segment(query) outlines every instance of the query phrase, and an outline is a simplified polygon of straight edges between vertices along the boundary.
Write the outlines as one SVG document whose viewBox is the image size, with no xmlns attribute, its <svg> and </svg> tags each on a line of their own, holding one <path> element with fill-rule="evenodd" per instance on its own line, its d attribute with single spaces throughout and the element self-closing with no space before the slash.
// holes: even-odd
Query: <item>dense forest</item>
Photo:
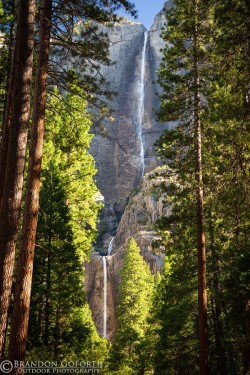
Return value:
<svg viewBox="0 0 250 375">
<path fill-rule="evenodd" d="M 102 205 L 95 178 L 97 172 L 94 159 L 89 151 L 96 123 L 101 125 L 103 119 L 112 121 L 112 112 L 108 105 L 116 94 L 101 73 L 100 65 L 112 65 L 109 56 L 109 39 L 102 27 L 121 22 L 118 14 L 122 9 L 135 18 L 137 13 L 132 2 L 125 0 L 0 0 L 0 218 L 0 373 L 18 374 L 28 372 L 19 364 L 25 361 L 47 363 L 84 363 L 81 373 L 102 373 L 108 375 L 175 375 L 250 375 L 250 64 L 250 4 L 248 0 L 174 0 L 174 5 L 165 11 L 166 22 L 161 35 L 164 45 L 161 63 L 157 71 L 158 81 L 161 87 L 160 108 L 157 114 L 159 122 L 174 122 L 175 126 L 163 131 L 155 146 L 161 165 L 150 178 L 161 178 L 165 181 L 156 190 L 169 214 L 156 220 L 153 229 L 158 234 L 153 246 L 161 246 L 165 263 L 160 272 L 152 272 L 134 238 L 127 238 L 127 248 L 121 273 L 116 314 L 116 334 L 111 342 L 98 334 L 84 288 L 84 264 L 93 252 L 98 234 L 98 218 Z M 62 65 L 61 61 L 74 61 L 79 55 L 84 63 L 80 75 L 73 65 Z M 74 367 L 63 373 L 79 373 L 79 367 Z"/>
</svg>

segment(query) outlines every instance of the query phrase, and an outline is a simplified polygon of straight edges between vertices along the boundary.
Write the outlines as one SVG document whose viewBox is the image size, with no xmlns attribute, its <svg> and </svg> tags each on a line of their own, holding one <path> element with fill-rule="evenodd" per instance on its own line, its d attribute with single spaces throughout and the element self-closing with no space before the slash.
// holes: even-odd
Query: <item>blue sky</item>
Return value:
<svg viewBox="0 0 250 375">
<path fill-rule="evenodd" d="M 131 0 L 135 5 L 138 12 L 138 20 L 148 29 L 150 28 L 153 22 L 154 16 L 163 8 L 165 0 Z M 127 16 L 126 14 L 126 17 L 131 18 Z"/>
</svg>

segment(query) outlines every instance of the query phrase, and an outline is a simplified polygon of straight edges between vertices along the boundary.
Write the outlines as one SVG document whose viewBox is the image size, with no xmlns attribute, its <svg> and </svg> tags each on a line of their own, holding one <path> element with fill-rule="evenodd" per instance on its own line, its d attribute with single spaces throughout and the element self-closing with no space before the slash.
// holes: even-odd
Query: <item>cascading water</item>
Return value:
<svg viewBox="0 0 250 375">
<path fill-rule="evenodd" d="M 104 284 L 104 293 L 103 312 L 103 337 L 106 338 L 107 334 L 107 275 L 107 260 L 106 256 L 103 256 L 102 259 L 103 266 Z M 110 256 L 111 254 L 114 237 L 110 240 L 109 246 L 107 251 L 107 255 Z"/>
<path fill-rule="evenodd" d="M 107 255 L 110 256 L 111 254 L 113 243 L 115 237 L 113 237 L 110 242 L 109 245 L 107 252 Z"/>
<path fill-rule="evenodd" d="M 140 153 L 142 168 L 142 177 L 144 174 L 145 167 L 144 156 L 144 146 L 142 136 L 142 132 L 144 116 L 144 108 L 145 92 L 144 87 L 145 89 L 145 84 L 146 60 L 146 49 L 148 37 L 148 33 L 147 30 L 144 34 L 144 39 L 141 58 L 140 75 L 138 86 L 139 103 L 138 104 L 138 134 L 140 142 Z"/>
<path fill-rule="evenodd" d="M 106 256 L 104 256 L 102 257 L 103 265 L 104 283 L 104 294 L 103 311 L 103 337 L 106 338 L 107 332 L 107 263 Z"/>
</svg>

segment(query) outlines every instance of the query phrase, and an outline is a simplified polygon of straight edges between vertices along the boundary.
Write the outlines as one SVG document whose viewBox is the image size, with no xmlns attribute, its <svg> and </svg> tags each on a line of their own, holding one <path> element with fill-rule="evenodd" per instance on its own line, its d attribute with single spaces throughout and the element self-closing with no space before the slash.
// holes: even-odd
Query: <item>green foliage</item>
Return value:
<svg viewBox="0 0 250 375">
<path fill-rule="evenodd" d="M 105 341 L 100 339 L 96 332 L 86 300 L 84 290 L 83 263 L 92 249 L 92 243 L 96 235 L 95 225 L 99 206 L 95 201 L 97 190 L 93 178 L 95 173 L 94 162 L 88 150 L 92 136 L 88 133 L 91 124 L 85 108 L 86 103 L 77 93 L 60 96 L 59 91 L 55 89 L 48 102 L 49 108 L 47 112 L 47 127 L 43 165 L 42 189 L 40 195 L 40 208 L 37 235 L 32 298 L 30 318 L 29 347 L 29 353 L 30 357 L 42 351 L 51 358 L 57 359 L 62 358 L 78 359 L 88 355 L 88 360 L 101 360 L 105 354 L 106 348 Z"/>
<path fill-rule="evenodd" d="M 250 150 L 249 127 L 250 123 L 249 88 L 250 57 L 248 46 L 250 18 L 249 2 L 243 0 L 212 3 L 208 1 L 198 3 L 199 48 L 195 57 L 199 60 L 201 115 L 203 138 L 203 170 L 208 281 L 209 355 L 210 374 L 245 374 L 250 369 L 249 354 L 249 299 L 250 295 L 249 282 L 249 209 L 249 160 Z M 159 81 L 163 88 L 159 117 L 163 121 L 178 120 L 175 128 L 164 133 L 158 143 L 159 154 L 168 165 L 166 169 L 166 179 L 170 181 L 164 192 L 167 196 L 164 203 L 172 209 L 172 214 L 157 223 L 166 251 L 166 263 L 163 278 L 158 290 L 151 319 L 153 331 L 148 333 L 154 344 L 148 347 L 153 357 L 152 366 L 156 374 L 197 374 L 197 362 L 198 354 L 195 300 L 196 296 L 195 243 L 196 239 L 195 220 L 194 170 L 193 113 L 193 80 L 194 72 L 192 62 L 193 50 L 192 33 L 192 23 L 194 19 L 193 2 L 176 0 L 176 6 L 167 15 L 168 22 L 163 32 L 163 37 L 166 43 L 162 64 L 159 72 Z"/>
<path fill-rule="evenodd" d="M 86 103 L 81 97 L 79 92 L 74 86 L 75 93 L 61 97 L 58 91 L 54 91 L 49 102 L 50 109 L 47 114 L 48 119 L 44 160 L 43 161 L 44 169 L 50 170 L 52 164 L 60 170 L 64 185 L 67 191 L 67 199 L 66 203 L 69 208 L 71 225 L 73 233 L 73 243 L 79 252 L 83 253 L 85 257 L 90 253 L 92 244 L 96 235 L 96 219 L 98 210 L 100 205 L 96 203 L 95 197 L 98 192 L 93 177 L 96 172 L 93 158 L 88 151 L 92 137 L 89 131 L 91 123 L 85 109 Z"/>
<path fill-rule="evenodd" d="M 152 337 L 155 343 L 155 347 L 151 354 L 153 358 L 155 373 L 160 374 L 199 374 L 197 363 L 198 354 L 197 317 L 197 311 L 196 274 L 194 264 L 195 257 L 184 255 L 178 252 L 178 256 L 165 257 L 165 266 L 162 278 L 155 293 L 154 306 L 150 319 L 151 325 L 151 333 L 149 337 Z"/>
<path fill-rule="evenodd" d="M 124 265 L 121 276 L 121 281 L 119 289 L 119 304 L 117 310 L 117 330 L 114 343 L 111 350 L 110 359 L 110 368 L 114 373 L 135 374 L 140 374 L 145 367 L 145 360 L 143 348 L 144 344 L 145 334 L 148 324 L 147 319 L 151 305 L 151 300 L 153 289 L 153 277 L 147 265 L 140 254 L 140 250 L 134 239 L 131 239 L 129 245 L 124 261 Z"/>
</svg>

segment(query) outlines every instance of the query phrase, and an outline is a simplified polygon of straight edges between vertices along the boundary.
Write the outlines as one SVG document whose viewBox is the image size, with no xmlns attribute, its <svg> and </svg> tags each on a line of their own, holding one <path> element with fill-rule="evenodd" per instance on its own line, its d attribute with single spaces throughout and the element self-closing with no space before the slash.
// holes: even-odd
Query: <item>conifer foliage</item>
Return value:
<svg viewBox="0 0 250 375">
<path fill-rule="evenodd" d="M 116 19 L 116 11 L 121 8 L 135 16 L 134 4 L 126 0 L 95 1 L 81 0 L 73 1 L 29 0 L 21 1 L 9 0 L 0 4 L 0 14 L 4 16 L 1 26 L 1 49 L 8 58 L 8 66 L 1 57 L 0 82 L 1 97 L 5 101 L 0 105 L 2 122 L 0 152 L 0 174 L 1 178 L 0 193 L 0 310 L 0 358 L 6 354 L 8 341 L 7 324 L 12 319 L 12 331 L 10 336 L 9 355 L 10 360 L 23 360 L 25 356 L 29 314 L 33 264 L 39 202 L 40 175 L 43 152 L 43 139 L 45 124 L 45 109 L 47 89 L 47 76 L 50 75 L 51 81 L 65 91 L 71 90 L 95 104 L 97 92 L 107 96 L 111 94 L 107 86 L 107 82 L 98 76 L 98 61 L 108 65 L 108 38 L 101 32 L 97 32 L 98 22 L 102 24 Z M 72 179 L 72 175 L 80 176 L 84 181 L 80 186 L 69 182 L 70 190 L 67 198 L 71 209 L 70 217 L 74 223 L 72 231 L 72 242 L 85 253 L 89 252 L 95 227 L 96 211 L 94 200 L 96 189 L 92 180 L 93 162 L 91 158 L 86 156 L 90 138 L 85 133 L 86 141 L 80 135 L 77 152 L 81 155 L 81 146 L 85 154 L 84 165 L 76 165 L 76 150 L 68 151 L 68 178 L 78 182 L 77 177 Z M 84 74 L 82 81 L 69 72 L 65 64 L 65 55 L 72 57 L 80 56 L 85 67 L 92 74 Z M 13 281 L 16 249 L 19 232 L 19 222 L 22 217 L 21 245 L 17 267 L 17 277 L 13 316 L 8 315 Z M 63 63 L 51 60 L 51 44 L 59 49 L 64 58 Z M 26 185 L 26 198 L 24 212 L 22 216 L 22 196 L 24 181 Z M 81 38 L 76 38 L 75 23 L 82 24 Z M 29 135 L 30 108 L 33 115 L 32 131 Z M 68 86 L 68 81 L 77 82 L 78 89 Z M 27 179 L 25 172 L 26 154 L 29 164 Z M 37 59 L 35 76 L 33 66 L 33 54 Z M 36 23 L 36 15 L 39 15 L 40 23 Z M 37 45 L 39 50 L 37 54 L 34 53 Z M 3 86 L 6 90 L 3 96 Z M 31 148 L 27 153 L 27 146 Z M 95 79 L 92 78 L 95 70 Z M 13 373 L 19 370 L 14 368 Z"/>
<path fill-rule="evenodd" d="M 172 209 L 172 214 L 158 223 L 166 248 L 166 266 L 155 305 L 155 332 L 157 337 L 155 347 L 155 369 L 158 374 L 172 373 L 185 374 L 246 374 L 249 370 L 249 313 L 248 304 L 250 292 L 248 284 L 249 274 L 244 265 L 248 264 L 249 234 L 249 216 L 247 208 L 249 204 L 249 104 L 248 96 L 249 78 L 248 54 L 249 50 L 249 3 L 245 1 L 220 2 L 200 1 L 176 1 L 175 6 L 166 13 L 167 22 L 162 34 L 166 44 L 159 73 L 159 81 L 163 88 L 159 118 L 164 121 L 175 120 L 177 125 L 171 130 L 165 131 L 158 143 L 158 151 L 167 165 L 166 179 L 168 180 L 166 204 Z M 203 267 L 207 263 L 206 279 L 208 288 L 207 306 L 208 340 L 204 345 L 198 323 L 201 318 L 200 304 L 195 304 L 197 286 L 194 282 L 200 271 L 195 262 L 195 229 L 197 225 L 197 187 L 203 190 L 203 204 L 198 206 L 203 212 L 203 231 L 206 237 L 206 258 L 202 260 Z M 209 354 L 207 361 L 201 352 L 198 370 L 197 343 L 202 351 Z M 197 155 L 197 144 L 202 154 Z M 163 365 L 160 364 L 159 358 L 164 358 Z M 202 284 L 199 277 L 199 289 Z"/>
<path fill-rule="evenodd" d="M 162 38 L 169 44 L 166 48 L 159 75 L 160 82 L 165 89 L 161 99 L 161 107 L 160 118 L 164 121 L 173 119 L 180 122 L 174 130 L 168 133 L 172 135 L 168 140 L 166 134 L 166 147 L 173 162 L 172 166 L 176 173 L 181 173 L 184 164 L 187 168 L 182 177 L 186 174 L 190 176 L 189 180 L 195 192 L 196 216 L 197 258 L 198 280 L 198 303 L 200 354 L 200 368 L 201 374 L 208 375 L 208 347 L 207 314 L 206 267 L 206 256 L 204 212 L 202 152 L 202 93 L 204 96 L 204 81 L 206 70 L 207 49 L 206 44 L 209 40 L 208 17 L 201 1 L 175 1 L 176 7 L 172 8 L 168 15 L 168 23 Z"/>
<path fill-rule="evenodd" d="M 124 260 L 124 266 L 121 275 L 121 282 L 119 288 L 119 302 L 117 312 L 118 325 L 114 344 L 111 350 L 110 367 L 116 374 L 124 374 L 143 373 L 145 365 L 142 359 L 144 355 L 142 350 L 147 326 L 147 320 L 151 304 L 151 300 L 153 289 L 153 276 L 150 271 L 148 266 L 145 262 L 140 254 L 140 250 L 134 239 L 131 239 Z"/>
<path fill-rule="evenodd" d="M 91 122 L 86 111 L 86 104 L 75 87 L 75 94 L 68 94 L 61 96 L 58 90 L 54 89 L 49 101 L 50 107 L 47 111 L 47 126 L 43 164 L 43 173 L 35 264 L 32 304 L 30 318 L 30 334 L 29 346 L 31 354 L 36 355 L 41 351 L 55 358 L 65 355 L 69 355 L 73 358 L 83 356 L 89 347 L 89 357 L 95 343 L 97 352 L 101 343 L 94 328 L 86 300 L 83 286 L 84 282 L 82 264 L 90 252 L 95 236 L 96 217 L 98 212 L 98 205 L 95 201 L 95 194 L 97 190 L 93 178 L 96 172 L 93 159 L 88 150 L 92 135 L 89 133 Z"/>
</svg>

